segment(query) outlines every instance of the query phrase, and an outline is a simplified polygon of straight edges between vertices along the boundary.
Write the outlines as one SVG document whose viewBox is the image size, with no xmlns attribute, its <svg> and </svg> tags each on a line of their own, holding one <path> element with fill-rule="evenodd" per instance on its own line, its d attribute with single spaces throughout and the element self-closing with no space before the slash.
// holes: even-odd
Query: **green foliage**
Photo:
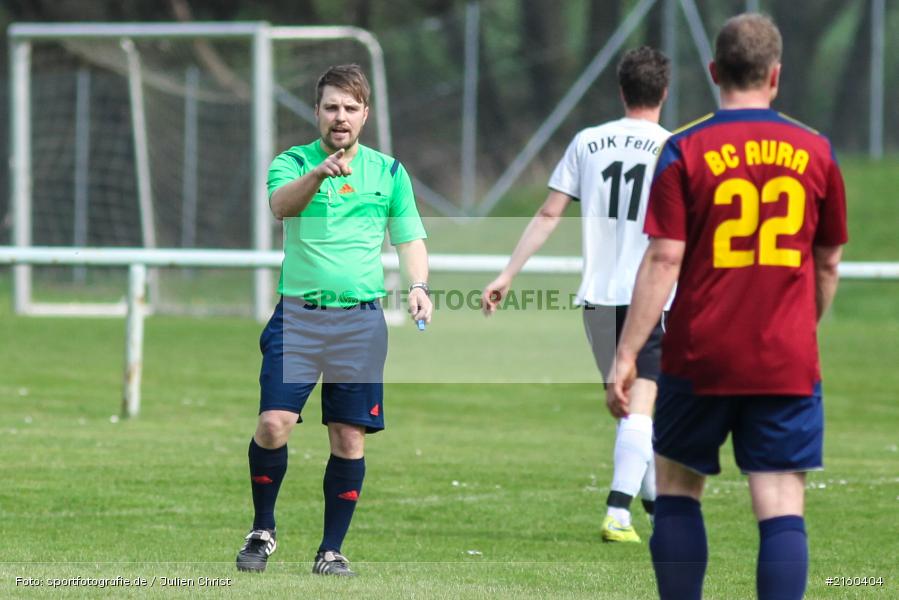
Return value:
<svg viewBox="0 0 899 600">
<path fill-rule="evenodd" d="M 461 40 L 465 3 L 449 0 L 372 2 L 349 0 L 340 4 L 323 0 L 270 0 L 264 3 L 246 3 L 235 0 L 180 0 L 176 3 L 100 2 L 14 3 L 0 9 L 0 22 L 23 21 L 174 21 L 173 4 L 185 7 L 195 21 L 267 20 L 275 24 L 304 25 L 355 25 L 373 30 L 384 46 L 394 96 L 408 97 L 427 80 L 457 80 L 462 67 Z M 633 0 L 601 3 L 597 9 L 596 0 L 572 0 L 562 4 L 546 1 L 521 3 L 508 0 L 481 0 L 482 96 L 480 106 L 482 127 L 496 124 L 506 110 L 516 117 L 504 133 L 513 139 L 521 134 L 514 127 L 520 122 L 526 132 L 546 116 L 546 106 L 554 104 L 599 48 L 597 34 L 604 42 L 636 4 Z M 838 97 L 867 96 L 867 55 L 849 59 L 850 49 L 868 40 L 867 21 L 868 3 L 857 0 L 822 0 L 819 11 L 810 11 L 806 3 L 762 3 L 778 21 L 785 38 L 785 75 L 780 108 L 830 132 L 835 130 L 845 115 L 832 105 Z M 694 43 L 680 9 L 676 15 L 676 52 L 680 68 L 680 121 L 712 104 L 702 65 L 697 64 Z M 886 3 L 886 107 L 899 100 L 899 70 L 894 69 L 898 54 L 889 50 L 899 24 L 899 9 L 895 3 Z M 709 41 L 725 19 L 746 7 L 744 2 L 697 3 Z M 657 2 L 627 43 L 661 45 L 663 2 Z M 860 151 L 859 137 L 847 129 L 836 142 L 840 148 L 851 141 L 850 149 Z M 600 107 L 597 118 L 605 118 L 607 104 L 592 93 L 587 95 L 588 107 Z M 867 107 L 861 99 L 852 111 Z M 887 143 L 896 144 L 895 134 L 890 134 Z M 859 114 L 859 125 L 866 126 L 864 115 Z M 604 77 L 601 84 L 608 87 L 612 80 Z M 419 108 L 429 108 L 425 100 Z"/>
</svg>

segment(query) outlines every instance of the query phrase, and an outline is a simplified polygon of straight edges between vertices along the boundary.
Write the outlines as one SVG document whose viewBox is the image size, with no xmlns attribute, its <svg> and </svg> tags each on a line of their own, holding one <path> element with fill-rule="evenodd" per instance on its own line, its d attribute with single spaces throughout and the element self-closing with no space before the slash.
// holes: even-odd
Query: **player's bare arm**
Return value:
<svg viewBox="0 0 899 600">
<path fill-rule="evenodd" d="M 277 189 L 272 195 L 270 204 L 273 215 L 280 220 L 286 218 L 298 216 L 307 206 L 324 181 L 329 178 L 348 175 L 352 172 L 345 149 L 341 149 L 329 156 L 313 170 L 291 182 Z"/>
<path fill-rule="evenodd" d="M 813 246 L 813 256 L 815 267 L 816 304 L 818 321 L 823 316 L 832 302 L 838 286 L 838 267 L 842 254 L 842 246 Z"/>
<path fill-rule="evenodd" d="M 555 190 L 551 190 L 543 204 L 529 223 L 519 240 L 506 266 L 497 278 L 486 286 L 482 293 L 481 304 L 485 317 L 493 314 L 502 300 L 508 293 L 513 279 L 520 271 L 529 258 L 540 249 L 558 225 L 565 210 L 572 200 L 570 196 Z"/>
<path fill-rule="evenodd" d="M 637 376 L 636 367 L 637 354 L 658 322 L 668 298 L 677 280 L 683 258 L 685 243 L 681 241 L 661 238 L 652 238 L 637 273 L 632 302 L 623 327 L 613 370 L 614 380 L 607 393 L 607 403 L 610 413 L 617 418 L 628 417 L 629 401 L 628 392 Z"/>
<path fill-rule="evenodd" d="M 410 290 L 408 298 L 408 311 L 414 321 L 424 320 L 426 323 L 430 323 L 433 311 L 433 305 L 427 292 L 423 287 L 416 286 L 417 283 L 426 283 L 428 279 L 428 256 L 424 240 L 420 239 L 396 245 L 401 270 L 407 282 L 413 286 Z"/>
</svg>

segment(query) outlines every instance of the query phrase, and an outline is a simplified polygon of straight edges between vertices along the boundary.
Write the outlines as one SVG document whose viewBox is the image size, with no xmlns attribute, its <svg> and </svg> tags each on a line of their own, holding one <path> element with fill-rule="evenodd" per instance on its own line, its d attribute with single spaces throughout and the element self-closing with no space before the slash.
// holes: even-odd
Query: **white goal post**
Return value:
<svg viewBox="0 0 899 600">
<path fill-rule="evenodd" d="M 31 265 L 70 265 L 126 267 L 130 270 L 127 298 L 124 383 L 122 414 L 127 417 L 135 417 L 139 414 L 144 320 L 146 313 L 146 286 L 147 268 L 157 267 L 232 268 L 247 269 L 278 268 L 283 260 L 283 251 L 216 250 L 31 247 L 0 246 L 0 265 L 11 265 L 15 268 Z M 436 254 L 429 257 L 430 272 L 497 273 L 507 264 L 508 257 L 504 255 Z M 899 279 L 899 262 L 846 262 L 839 265 L 840 278 L 848 279 Z M 526 273 L 559 274 L 580 274 L 583 258 L 572 256 L 535 256 L 528 261 L 522 270 Z M 395 253 L 381 255 L 385 269 L 399 269 L 398 258 Z"/>
<path fill-rule="evenodd" d="M 248 56 L 244 57 L 249 69 L 247 91 L 251 114 L 244 128 L 252 131 L 247 150 L 251 158 L 247 203 L 251 203 L 249 245 L 259 251 L 272 250 L 274 221 L 268 207 L 266 184 L 268 166 L 273 158 L 278 107 L 301 116 L 312 110 L 278 84 L 275 68 L 276 43 L 343 40 L 361 44 L 371 64 L 374 126 L 378 149 L 390 155 L 392 151 L 383 50 L 375 37 L 366 30 L 347 26 L 275 27 L 266 22 L 244 22 L 224 23 L 199 22 L 193 23 L 14 23 L 7 29 L 10 42 L 11 205 L 13 216 L 12 242 L 19 249 L 33 246 L 33 197 L 35 185 L 33 162 L 33 119 L 43 117 L 33 110 L 32 84 L 33 56 L 35 43 L 80 45 L 82 64 L 89 44 L 100 45 L 87 60 L 107 69 L 118 60 L 121 77 L 127 80 L 130 115 L 136 201 L 128 208 L 139 215 L 141 239 L 132 241 L 150 249 L 160 245 L 156 231 L 154 201 L 154 189 L 147 141 L 154 133 L 145 116 L 151 106 L 144 101 L 144 89 L 150 80 L 136 44 L 204 43 L 213 40 L 247 43 Z M 85 315 L 124 314 L 126 307 L 121 303 L 51 303 L 34 301 L 31 264 L 20 264 L 13 269 L 14 309 L 17 314 L 46 315 Z M 84 231 L 86 217 L 84 181 L 84 153 L 95 149 L 78 150 L 89 145 L 91 124 L 84 97 L 91 85 L 84 69 L 78 70 L 76 140 L 75 159 L 75 201 L 76 207 L 74 243 L 88 245 Z M 252 312 L 259 321 L 267 317 L 273 288 L 270 268 L 254 268 Z M 185 117 L 197 108 L 185 92 Z M 195 129 L 186 124 L 184 138 L 187 146 Z M 184 86 L 187 90 L 197 80 L 189 72 Z M 190 161 L 185 149 L 185 163 Z"/>
</svg>

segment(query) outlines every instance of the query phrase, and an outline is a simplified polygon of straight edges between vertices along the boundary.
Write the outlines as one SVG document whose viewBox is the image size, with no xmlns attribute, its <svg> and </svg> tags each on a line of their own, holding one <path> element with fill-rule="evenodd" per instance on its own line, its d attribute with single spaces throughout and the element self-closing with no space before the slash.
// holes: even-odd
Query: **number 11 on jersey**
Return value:
<svg viewBox="0 0 899 600">
<path fill-rule="evenodd" d="M 646 170 L 646 164 L 639 163 L 623 174 L 623 178 L 626 183 L 632 183 L 631 191 L 626 219 L 632 221 L 636 221 L 639 213 L 640 202 Z M 602 171 L 603 180 L 607 182 L 611 180 L 611 187 L 609 199 L 609 211 L 608 218 L 617 219 L 620 199 L 623 165 L 622 161 L 615 161 Z"/>
</svg>

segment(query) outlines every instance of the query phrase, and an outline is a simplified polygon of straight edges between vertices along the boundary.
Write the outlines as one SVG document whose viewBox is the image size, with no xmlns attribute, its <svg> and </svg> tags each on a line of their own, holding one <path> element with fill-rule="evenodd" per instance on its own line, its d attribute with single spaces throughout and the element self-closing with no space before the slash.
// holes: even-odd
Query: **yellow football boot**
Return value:
<svg viewBox="0 0 899 600">
<path fill-rule="evenodd" d="M 603 542 L 627 542 L 638 543 L 642 541 L 632 525 L 625 527 L 620 524 L 615 518 L 610 515 L 606 515 L 602 524 L 601 534 Z"/>
</svg>

